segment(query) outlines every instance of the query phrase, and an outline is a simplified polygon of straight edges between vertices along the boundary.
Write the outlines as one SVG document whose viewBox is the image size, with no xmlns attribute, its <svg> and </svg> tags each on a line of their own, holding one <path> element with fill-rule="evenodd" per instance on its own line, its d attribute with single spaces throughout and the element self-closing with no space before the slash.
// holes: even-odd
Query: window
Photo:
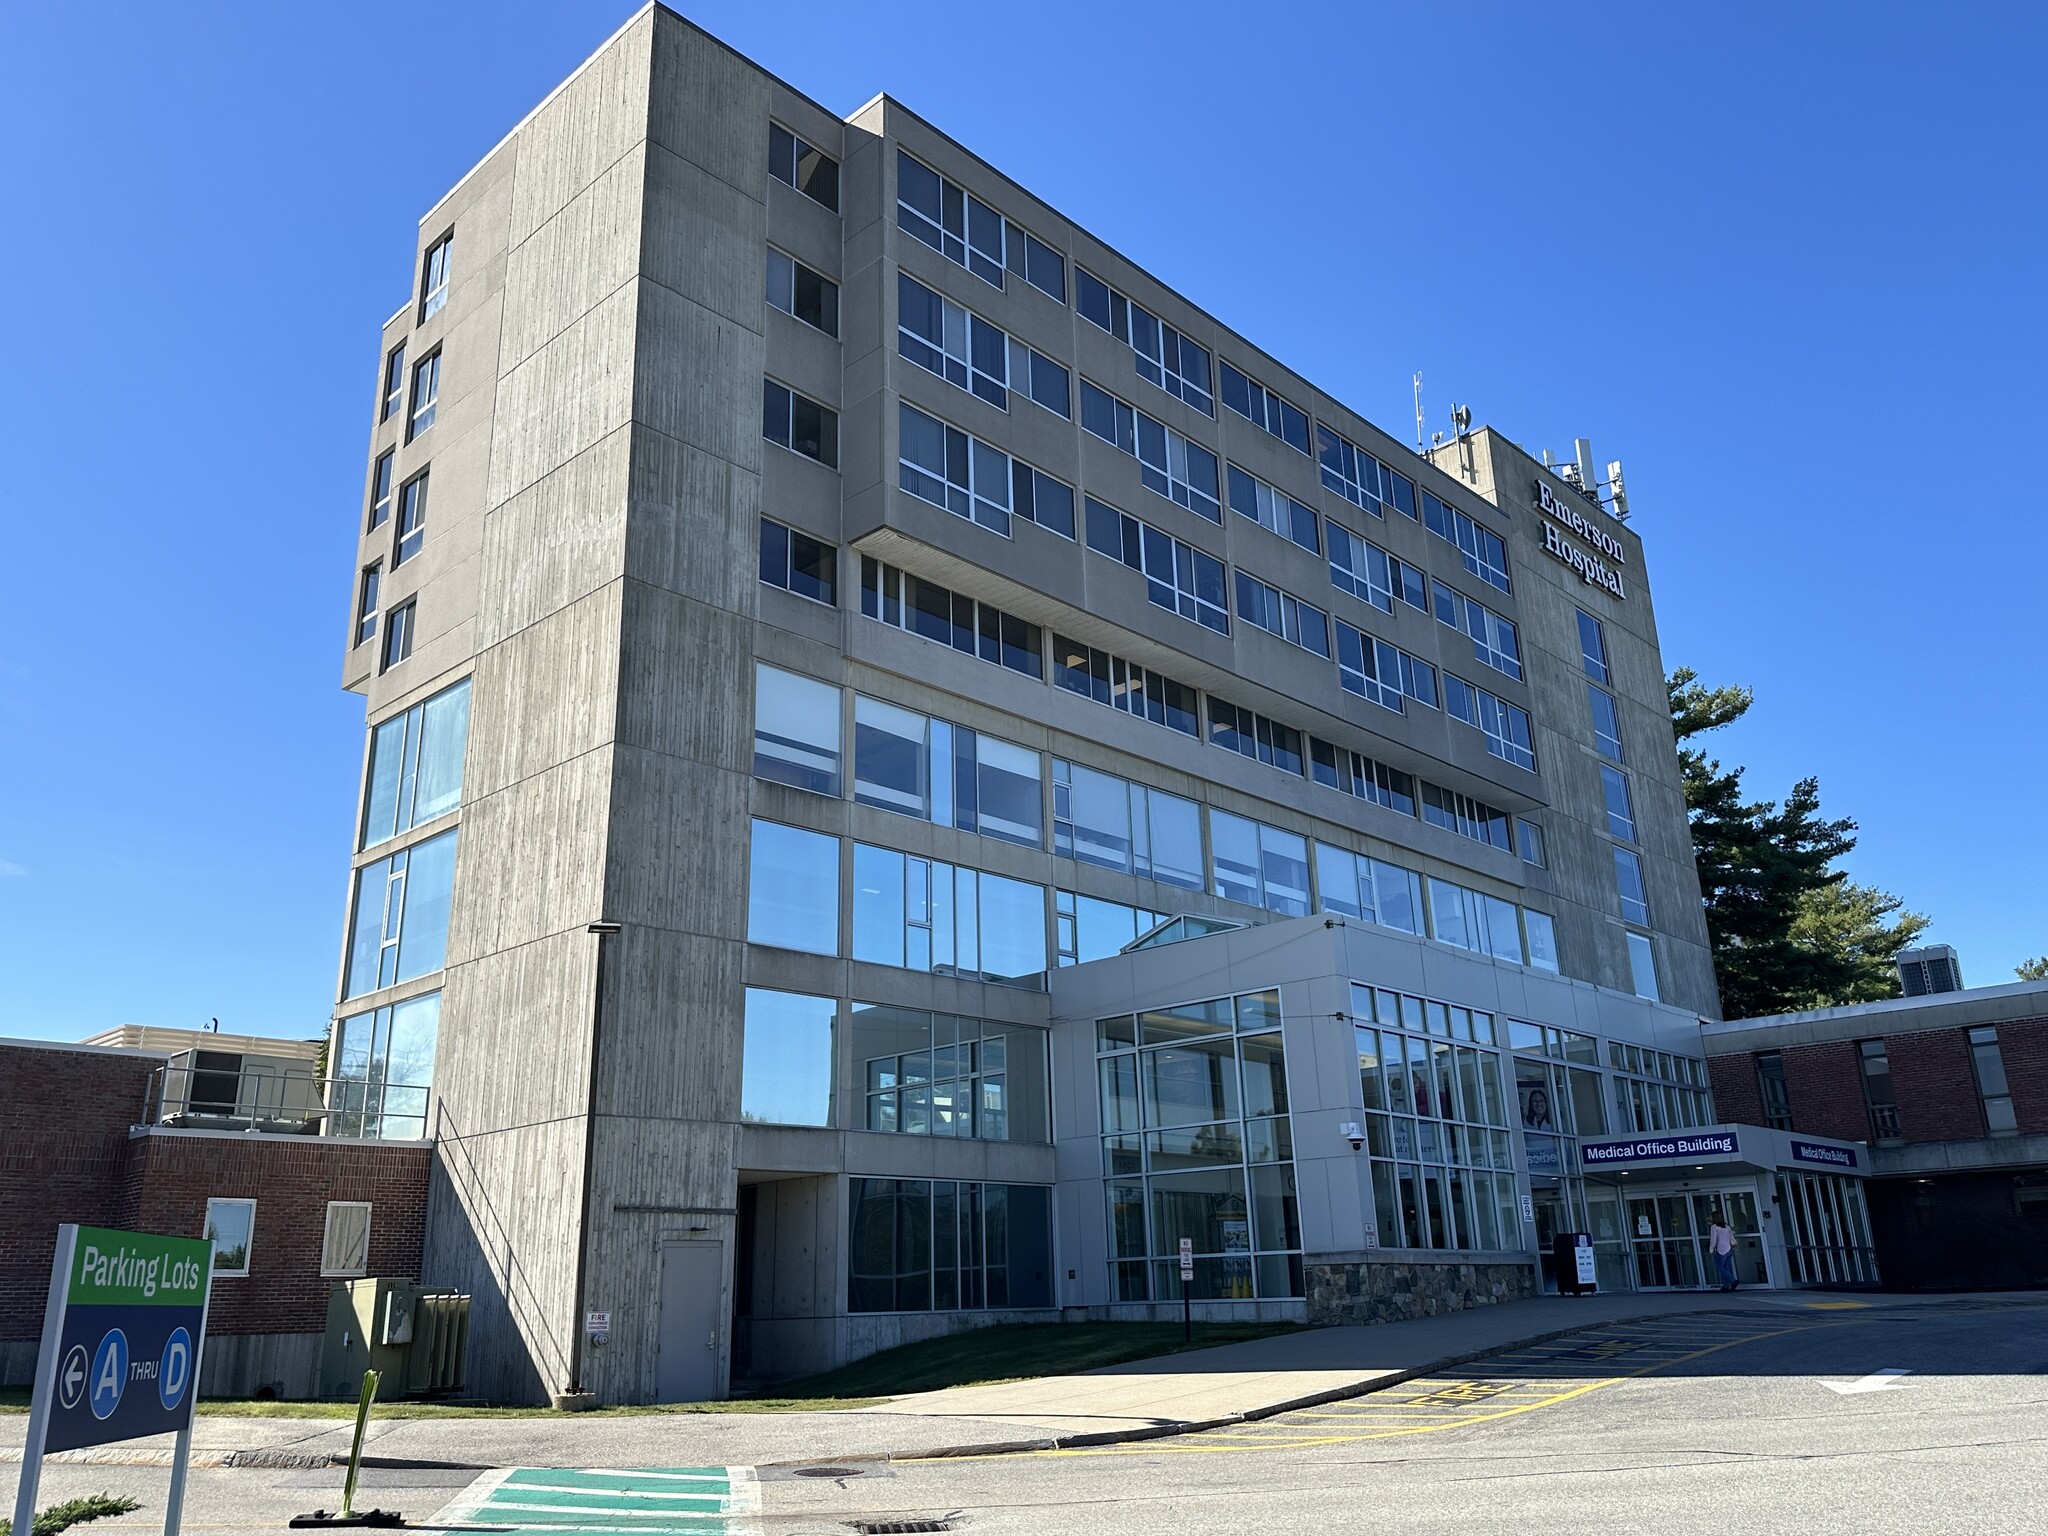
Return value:
<svg viewBox="0 0 2048 1536">
<path fill-rule="evenodd" d="M 1508 1129 L 1515 1103 L 1497 1050 L 1495 1016 L 1424 998 L 1353 984 L 1352 1010 L 1373 1200 L 1369 1229 L 1384 1249 L 1516 1250 L 1524 1244 Z"/>
<path fill-rule="evenodd" d="M 1430 531 L 1457 548 L 1465 571 L 1505 593 L 1510 590 L 1505 544 L 1498 536 L 1463 513 L 1452 508 L 1432 494 L 1424 491 L 1422 499 L 1423 521 Z"/>
<path fill-rule="evenodd" d="M 435 992 L 340 1020 L 332 1044 L 329 1114 L 323 1134 L 386 1140 L 424 1140 L 428 1133 L 428 1113 L 437 1045 L 441 993 Z"/>
<path fill-rule="evenodd" d="M 1045 1187 L 937 1180 L 849 1178 L 848 1311 L 855 1312 L 979 1310 L 985 1308 L 1044 1308 L 1052 1306 L 1052 1258 L 1049 1190 Z"/>
<path fill-rule="evenodd" d="M 1858 1051 L 1862 1074 L 1865 1100 L 1873 1141 L 1896 1143 L 1901 1139 L 1900 1119 L 1884 1039 L 1858 1041 Z"/>
<path fill-rule="evenodd" d="M 1322 484 L 1375 516 L 1383 516 L 1389 506 L 1412 518 L 1416 515 L 1415 487 L 1411 479 L 1388 468 L 1376 458 L 1320 424 L 1316 428 Z"/>
<path fill-rule="evenodd" d="M 1419 936 L 1424 932 L 1422 876 L 1406 868 L 1320 842 L 1315 845 L 1319 908 Z"/>
<path fill-rule="evenodd" d="M 853 958 L 860 961 L 1041 990 L 1047 968 L 1045 891 L 1043 886 L 869 845 L 854 845 Z"/>
<path fill-rule="evenodd" d="M 1053 680 L 1055 686 L 1193 737 L 1200 734 L 1198 695 L 1196 689 L 1057 633 L 1053 640 L 1054 659 Z"/>
<path fill-rule="evenodd" d="M 757 662 L 753 768 L 754 776 L 835 798 L 840 794 L 841 734 L 840 690 L 835 686 Z"/>
<path fill-rule="evenodd" d="M 1085 429 L 1140 460 L 1142 484 L 1157 494 L 1220 525 L 1222 519 L 1219 500 L 1218 461 L 1212 452 L 1083 378 L 1081 382 L 1081 421 Z"/>
<path fill-rule="evenodd" d="M 1621 914 L 1626 921 L 1645 925 L 1649 923 L 1646 890 L 1640 856 L 1635 852 L 1617 845 L 1612 848 Z"/>
<path fill-rule="evenodd" d="M 1069 539 L 1073 537 L 1073 491 L 1067 485 L 992 446 L 930 416 L 907 403 L 899 403 L 899 486 L 906 492 L 1009 538 L 1012 516 L 1017 514 Z"/>
<path fill-rule="evenodd" d="M 1576 610 L 1578 629 L 1582 651 L 1582 663 L 1587 676 L 1594 682 L 1606 684 L 1610 679 L 1603 625 L 1599 620 L 1581 610 Z"/>
<path fill-rule="evenodd" d="M 862 560 L 862 612 L 867 616 L 1035 679 L 1043 677 L 1042 638 L 1038 627 L 984 603 L 941 587 L 863 555 Z"/>
<path fill-rule="evenodd" d="M 778 249 L 769 246 L 766 253 L 766 299 L 769 305 L 830 336 L 839 336 L 839 288 L 835 282 Z"/>
<path fill-rule="evenodd" d="M 378 608 L 378 590 L 381 573 L 381 561 L 364 568 L 360 574 L 358 599 L 353 644 L 359 646 L 372 638 L 376 633 Z"/>
<path fill-rule="evenodd" d="M 1066 300 L 1066 260 L 1058 251 L 1020 228 L 1013 222 L 1006 222 L 1008 270 L 1024 278 L 1029 284 L 1064 306 Z"/>
<path fill-rule="evenodd" d="M 1425 781 L 1422 785 L 1422 817 L 1426 822 L 1504 851 L 1512 851 L 1509 814 L 1463 794 Z"/>
<path fill-rule="evenodd" d="M 1210 382 L 1210 353 L 1082 268 L 1076 267 L 1077 306 L 1082 316 L 1132 347 L 1138 375 L 1208 416 L 1215 415 Z"/>
<path fill-rule="evenodd" d="M 412 404 L 405 440 L 412 441 L 434 424 L 437 409 L 441 354 L 438 349 L 417 365 L 413 371 Z"/>
<path fill-rule="evenodd" d="M 751 826 L 748 932 L 749 942 L 826 955 L 838 954 L 839 843 L 831 836 L 756 818 Z"/>
<path fill-rule="evenodd" d="M 388 450 L 377 458 L 373 470 L 372 499 L 368 527 L 373 531 L 384 524 L 391 512 L 394 476 L 394 453 Z"/>
<path fill-rule="evenodd" d="M 439 971 L 445 962 L 458 830 L 452 829 L 362 867 L 357 873 L 343 997 L 350 998 Z"/>
<path fill-rule="evenodd" d="M 1277 993 L 1267 992 L 1196 1002 L 1098 1021 L 1098 1073 L 1113 1296 L 1118 1300 L 1172 1299 L 1181 1289 L 1178 1255 L 1183 1237 L 1195 1255 L 1189 1295 L 1204 1298 L 1298 1297 L 1303 1291 L 1287 1074 Z"/>
<path fill-rule="evenodd" d="M 1209 738 L 1212 744 L 1238 753 L 1297 776 L 1303 773 L 1302 735 L 1296 729 L 1211 695 L 1208 700 Z"/>
<path fill-rule="evenodd" d="M 451 233 L 444 236 L 427 250 L 423 259 L 421 284 L 420 321 L 424 321 L 445 306 L 451 272 L 452 237 Z"/>
<path fill-rule="evenodd" d="M 1794 1126 L 1789 1100 L 1789 1094 L 1780 1051 L 1758 1052 L 1754 1058 L 1761 1102 L 1766 1124 L 1775 1129 L 1790 1130 Z"/>
<path fill-rule="evenodd" d="M 1625 761 L 1620 735 L 1617 706 L 1613 695 L 1589 682 L 1587 691 L 1596 747 L 1601 754 L 1617 762 Z"/>
<path fill-rule="evenodd" d="M 1328 524 L 1330 572 L 1333 585 L 1389 614 L 1393 613 L 1397 582 L 1396 569 L 1401 564 L 1374 545 L 1356 536 L 1332 519 Z"/>
<path fill-rule="evenodd" d="M 832 1124 L 833 1028 L 837 1005 L 833 998 L 746 987 L 743 1033 L 741 1118 L 744 1123 L 823 1126 Z"/>
<path fill-rule="evenodd" d="M 374 727 L 360 848 L 367 848 L 456 809 L 461 800 L 471 684 L 466 679 Z"/>
<path fill-rule="evenodd" d="M 1607 764 L 1600 764 L 1600 768 L 1609 834 L 1630 842 L 1637 841 L 1637 831 L 1632 809 L 1632 801 L 1626 774 Z"/>
<path fill-rule="evenodd" d="M 1538 868 L 1547 867 L 1547 863 L 1542 828 L 1538 823 L 1522 818 L 1517 818 L 1516 829 L 1516 844 L 1524 861 Z"/>
<path fill-rule="evenodd" d="M 385 621 L 385 633 L 379 672 L 387 671 L 392 667 L 408 659 L 412 652 L 416 617 L 416 599 L 409 599 L 388 611 Z"/>
<path fill-rule="evenodd" d="M 1169 915 L 1062 890 L 1055 891 L 1056 956 L 1058 966 L 1065 967 L 1114 956 L 1166 921 Z"/>
<path fill-rule="evenodd" d="M 397 415 L 403 404 L 405 381 L 406 346 L 402 341 L 387 354 L 383 386 L 383 398 L 379 418 L 380 423 Z"/>
<path fill-rule="evenodd" d="M 320 1275 L 324 1278 L 348 1278 L 365 1276 L 368 1271 L 368 1254 L 372 1205 L 367 1202 L 330 1201 L 326 1203 L 320 1266 Z"/>
<path fill-rule="evenodd" d="M 1534 771 L 1535 765 L 1529 716 L 1519 707 L 1501 700 L 1486 690 L 1470 685 L 1449 672 L 1444 672 L 1445 709 L 1452 717 L 1481 731 L 1485 737 L 1487 753 L 1512 764 Z"/>
<path fill-rule="evenodd" d="M 839 166 L 837 161 L 781 127 L 770 124 L 769 167 L 772 176 L 836 213 L 839 209 Z"/>
<path fill-rule="evenodd" d="M 1969 1028 L 1968 1039 L 1987 1132 L 1990 1136 L 2012 1136 L 2018 1134 L 2015 1112 L 1995 1027 Z"/>
<path fill-rule="evenodd" d="M 1000 408 L 1007 411 L 1012 391 L 1021 393 L 1063 418 L 1071 418 L 1070 376 L 1063 366 L 903 273 L 899 273 L 899 353 L 907 360 Z"/>
<path fill-rule="evenodd" d="M 1227 363 L 1219 360 L 1220 394 L 1225 405 L 1305 455 L 1311 454 L 1308 417 L 1300 409 Z"/>
<path fill-rule="evenodd" d="M 208 1199 L 202 1236 L 213 1243 L 213 1273 L 216 1278 L 245 1277 L 250 1273 L 256 1201 L 244 1199 Z"/>
<path fill-rule="evenodd" d="M 855 798 L 858 802 L 1034 848 L 1044 846 L 1040 754 L 992 736 L 861 695 L 855 695 Z"/>
<path fill-rule="evenodd" d="M 864 1100 L 853 1126 L 867 1131 L 952 1138 L 1045 1143 L 1049 1138 L 1047 1032 L 1041 1029 L 919 1009 L 856 1002 L 851 1013 L 852 1057 Z"/>
<path fill-rule="evenodd" d="M 898 162 L 898 225 L 903 231 L 999 289 L 1003 287 L 1006 260 L 1004 216 L 899 149 Z"/>
<path fill-rule="evenodd" d="M 419 552 L 423 546 L 428 498 L 429 472 L 423 471 L 405 483 L 399 494 L 400 510 L 394 565 L 400 564 Z"/>
<path fill-rule="evenodd" d="M 1085 496 L 1088 546 L 1145 575 L 1147 600 L 1226 636 L 1229 632 L 1223 564 L 1218 559 L 1094 498 Z"/>
<path fill-rule="evenodd" d="M 1524 961 L 1518 910 L 1512 902 L 1433 877 L 1428 882 L 1432 937 L 1441 942 L 1518 964 Z"/>
<path fill-rule="evenodd" d="M 1212 809 L 1210 816 L 1212 855 L 1212 895 L 1260 907 L 1285 916 L 1303 916 L 1311 910 L 1307 842 L 1301 835 Z"/>
<path fill-rule="evenodd" d="M 1479 662 L 1520 681 L 1523 676 L 1517 632 L 1513 623 L 1439 582 L 1434 582 L 1435 612 L 1441 622 L 1466 634 L 1471 640 L 1475 657 Z"/>
<path fill-rule="evenodd" d="M 1289 539 L 1312 553 L 1320 553 L 1317 516 L 1312 509 L 1232 464 L 1227 466 L 1227 482 L 1230 505 L 1239 513 L 1271 531 Z"/>
<path fill-rule="evenodd" d="M 1626 938 L 1633 988 L 1637 995 L 1653 1001 L 1660 1000 L 1653 945 L 1649 935 L 1627 931 Z"/>
<path fill-rule="evenodd" d="M 1193 801 L 1055 757 L 1052 764 L 1054 803 L 1054 852 L 1086 863 L 1194 890 L 1204 889 L 1200 807 Z"/>
<path fill-rule="evenodd" d="M 771 380 L 764 380 L 763 435 L 770 441 L 833 468 L 837 468 L 837 442 L 838 420 L 836 412 Z"/>
<path fill-rule="evenodd" d="M 1331 658 L 1327 616 L 1321 610 L 1240 570 L 1236 574 L 1237 613 L 1245 621 L 1325 659 Z"/>
<path fill-rule="evenodd" d="M 1311 776 L 1319 783 L 1410 817 L 1416 815 L 1415 782 L 1411 775 L 1350 750 L 1311 736 L 1310 741 Z"/>
<path fill-rule="evenodd" d="M 1522 912 L 1528 955 L 1528 965 L 1554 973 L 1560 970 L 1556 947 L 1554 922 L 1549 914 L 1525 908 Z"/>
<path fill-rule="evenodd" d="M 828 606 L 836 606 L 836 582 L 837 548 L 765 517 L 760 519 L 759 575 L 763 582 Z"/>
<path fill-rule="evenodd" d="M 1340 619 L 1335 623 L 1340 685 L 1345 689 L 1397 713 L 1405 712 L 1404 697 L 1432 708 L 1438 707 L 1436 669 L 1385 641 L 1367 635 Z"/>
</svg>

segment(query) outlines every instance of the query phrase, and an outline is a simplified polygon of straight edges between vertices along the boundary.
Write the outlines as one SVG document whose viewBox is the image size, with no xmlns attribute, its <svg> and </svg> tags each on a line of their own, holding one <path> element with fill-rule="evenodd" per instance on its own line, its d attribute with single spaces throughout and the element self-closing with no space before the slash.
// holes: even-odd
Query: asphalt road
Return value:
<svg viewBox="0 0 2048 1536">
<path fill-rule="evenodd" d="M 858 1522 L 951 1521 L 960 1532 L 1146 1536 L 1150 1533 L 1391 1530 L 1414 1532 L 1695 1533 L 1725 1536 L 2048 1531 L 2048 1297 L 2039 1303 L 1818 1309 L 1692 1315 L 1590 1332 L 1371 1395 L 1226 1431 L 1090 1450 L 866 1467 L 849 1477 L 795 1477 L 791 1468 L 759 1468 L 759 1513 L 673 1523 L 669 1529 L 757 1531 L 769 1536 L 842 1536 Z M 278 1531 L 290 1514 L 333 1501 L 338 1479 L 331 1472 L 195 1469 L 185 1527 L 190 1532 Z M 145 1508 L 91 1528 L 95 1536 L 161 1529 L 162 1469 L 50 1465 L 43 1503 L 91 1492 L 131 1493 Z M 465 1472 L 368 1471 L 363 1502 L 400 1508 L 417 1523 L 460 1497 L 477 1502 Z M 572 1523 L 586 1531 L 617 1529 L 594 1511 Z"/>
</svg>

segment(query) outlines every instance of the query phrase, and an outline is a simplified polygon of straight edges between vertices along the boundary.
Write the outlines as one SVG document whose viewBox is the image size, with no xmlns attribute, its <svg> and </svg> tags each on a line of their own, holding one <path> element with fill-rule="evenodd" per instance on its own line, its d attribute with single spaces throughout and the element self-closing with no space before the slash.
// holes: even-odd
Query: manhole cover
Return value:
<svg viewBox="0 0 2048 1536">
<path fill-rule="evenodd" d="M 793 1475 L 803 1477 L 826 1478 L 837 1478 L 854 1477 L 863 1475 L 864 1469 L 856 1467 L 830 1466 L 807 1466 L 794 1469 Z"/>
</svg>

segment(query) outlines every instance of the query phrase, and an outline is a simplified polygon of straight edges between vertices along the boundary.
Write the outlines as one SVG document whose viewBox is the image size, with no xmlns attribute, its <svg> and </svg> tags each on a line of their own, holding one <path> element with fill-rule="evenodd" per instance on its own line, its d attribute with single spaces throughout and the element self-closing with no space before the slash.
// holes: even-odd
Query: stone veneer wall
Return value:
<svg viewBox="0 0 2048 1536">
<path fill-rule="evenodd" d="M 1378 1253 L 1315 1255 L 1305 1265 L 1307 1316 L 1311 1325 L 1364 1324 L 1406 1320 L 1531 1298 L 1538 1293 L 1537 1267 L 1530 1261 L 1462 1262 L 1439 1258 L 1399 1257 Z"/>
</svg>

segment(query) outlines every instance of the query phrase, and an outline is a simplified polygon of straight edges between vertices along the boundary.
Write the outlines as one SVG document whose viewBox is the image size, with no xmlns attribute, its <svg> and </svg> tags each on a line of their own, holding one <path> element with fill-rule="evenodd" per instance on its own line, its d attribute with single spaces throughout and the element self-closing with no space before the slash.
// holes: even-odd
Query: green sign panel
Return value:
<svg viewBox="0 0 2048 1536">
<path fill-rule="evenodd" d="M 202 1305 L 207 1295 L 211 1245 L 207 1240 L 133 1233 L 79 1226 L 76 1231 L 68 1298 L 70 1305 L 172 1306 L 193 1307 Z"/>
</svg>

